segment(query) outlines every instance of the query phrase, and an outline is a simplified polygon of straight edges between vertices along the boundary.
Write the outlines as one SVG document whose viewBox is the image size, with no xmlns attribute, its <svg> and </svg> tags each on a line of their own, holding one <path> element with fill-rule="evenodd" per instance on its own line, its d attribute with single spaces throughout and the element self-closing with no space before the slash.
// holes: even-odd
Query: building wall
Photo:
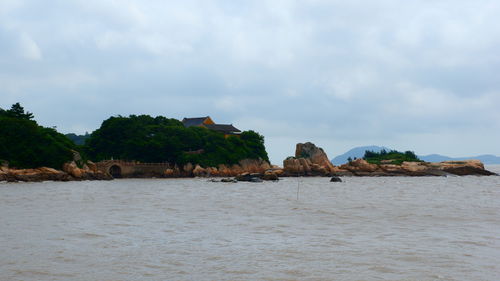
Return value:
<svg viewBox="0 0 500 281">
<path fill-rule="evenodd" d="M 132 178 L 155 177 L 164 177 L 166 169 L 170 168 L 170 164 L 166 163 L 142 163 L 134 161 L 110 160 L 107 160 L 96 163 L 98 170 L 107 173 L 111 173 L 112 166 L 119 167 L 120 173 L 120 177 L 127 178 Z"/>
</svg>

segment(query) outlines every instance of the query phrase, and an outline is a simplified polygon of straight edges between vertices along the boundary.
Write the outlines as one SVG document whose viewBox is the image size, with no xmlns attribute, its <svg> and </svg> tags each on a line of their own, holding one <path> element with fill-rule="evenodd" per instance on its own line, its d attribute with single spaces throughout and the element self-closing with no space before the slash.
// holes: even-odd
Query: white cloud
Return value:
<svg viewBox="0 0 500 281">
<path fill-rule="evenodd" d="M 39 115 L 48 114 L 47 121 L 60 119 L 46 104 L 57 103 L 63 96 L 66 102 L 79 102 L 82 117 L 87 110 L 96 116 L 148 112 L 169 116 L 180 115 L 192 116 L 209 114 L 245 129 L 253 128 L 269 137 L 269 152 L 281 150 L 280 155 L 293 153 L 294 142 L 312 140 L 323 143 L 326 151 L 336 151 L 337 147 L 360 144 L 399 145 L 408 149 L 424 146 L 425 139 L 431 135 L 442 143 L 450 143 L 450 150 L 462 150 L 465 143 L 454 145 L 454 137 L 466 132 L 490 136 L 479 141 L 489 148 L 500 136 L 491 132 L 500 130 L 499 99 L 500 41 L 499 2 L 490 0 L 426 1 L 325 1 L 263 1 L 234 2 L 222 1 L 134 1 L 100 1 L 96 0 L 54 1 L 49 5 L 40 1 L 17 1 L 5 0 L 0 2 L 0 91 L 2 102 L 31 101 L 42 92 L 46 102 L 29 103 Z M 98 122 L 74 124 L 69 120 L 57 125 L 63 130 L 91 127 Z M 86 95 L 92 102 L 81 102 Z"/>
<path fill-rule="evenodd" d="M 42 58 L 42 53 L 39 47 L 35 41 L 27 34 L 23 32 L 20 36 L 19 41 L 19 50 L 21 55 L 25 58 L 31 60 L 41 60 Z"/>
</svg>

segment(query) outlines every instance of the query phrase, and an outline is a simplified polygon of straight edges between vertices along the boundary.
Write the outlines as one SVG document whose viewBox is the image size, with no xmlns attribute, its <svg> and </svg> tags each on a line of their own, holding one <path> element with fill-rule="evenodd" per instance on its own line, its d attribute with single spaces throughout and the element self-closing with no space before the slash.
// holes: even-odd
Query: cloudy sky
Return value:
<svg viewBox="0 0 500 281">
<path fill-rule="evenodd" d="M 216 122 L 231 123 L 243 130 L 253 129 L 264 135 L 272 162 L 278 164 L 288 155 L 293 155 L 296 142 L 311 141 L 324 148 L 331 158 L 359 145 L 382 145 L 402 150 L 413 150 L 419 154 L 441 153 L 451 156 L 465 156 L 490 153 L 500 156 L 500 2 L 496 0 L 377 0 L 242 1 L 88 0 L 0 0 L 0 107 L 5 108 L 18 101 L 44 126 L 57 126 L 58 131 L 81 133 L 97 129 L 103 120 L 113 115 L 146 114 L 178 118 L 210 115 Z"/>
</svg>

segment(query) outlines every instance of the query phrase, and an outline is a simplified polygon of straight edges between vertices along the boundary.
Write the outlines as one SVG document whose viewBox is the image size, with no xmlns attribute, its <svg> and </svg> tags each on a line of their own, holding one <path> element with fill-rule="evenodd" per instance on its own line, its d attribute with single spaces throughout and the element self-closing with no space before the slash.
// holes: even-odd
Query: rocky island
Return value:
<svg viewBox="0 0 500 281">
<path fill-rule="evenodd" d="M 455 175 L 459 176 L 472 175 L 494 175 L 496 174 L 485 169 L 483 164 L 478 160 L 456 161 L 448 161 L 432 163 L 421 161 L 410 162 L 406 161 L 396 164 L 389 160 L 382 160 L 380 164 L 370 163 L 364 159 L 356 159 L 339 166 L 335 166 L 329 161 L 327 156 L 323 149 L 316 146 L 308 141 L 307 143 L 298 143 L 296 146 L 295 157 L 289 157 L 283 161 L 283 175 L 288 176 L 438 176 Z"/>
<path fill-rule="evenodd" d="M 185 118 L 181 121 L 161 116 L 154 117 L 146 115 L 114 116 L 103 121 L 100 128 L 85 136 L 84 145 L 79 145 L 54 129 L 41 126 L 35 121 L 32 113 L 26 112 L 20 104 L 16 103 L 8 110 L 0 109 L 0 181 L 34 181 L 109 180 L 115 178 L 154 178 L 205 177 L 233 177 L 241 181 L 276 180 L 280 177 L 315 176 L 433 176 L 456 175 L 493 175 L 480 161 L 476 160 L 430 163 L 422 161 L 411 151 L 403 153 L 395 151 L 384 152 L 382 156 L 369 150 L 363 159 L 351 159 L 348 163 L 338 166 L 333 165 L 324 150 L 309 142 L 296 144 L 295 156 L 285 159 L 282 167 L 270 165 L 263 136 L 252 130 L 242 132 L 231 124 L 217 124 L 209 116 L 197 118 Z"/>
</svg>

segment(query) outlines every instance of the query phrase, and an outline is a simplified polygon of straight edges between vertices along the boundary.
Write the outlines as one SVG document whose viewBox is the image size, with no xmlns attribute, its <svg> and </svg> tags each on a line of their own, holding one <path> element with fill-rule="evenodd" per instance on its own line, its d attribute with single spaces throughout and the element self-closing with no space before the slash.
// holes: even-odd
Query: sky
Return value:
<svg viewBox="0 0 500 281">
<path fill-rule="evenodd" d="M 86 133 L 97 129 L 103 120 L 116 115 L 145 114 L 175 118 L 209 116 L 219 123 L 231 123 L 241 130 L 254 130 L 265 136 L 266 147 L 272 163 L 281 164 L 283 159 L 294 154 L 296 143 L 310 141 L 323 148 L 331 159 L 355 146 L 378 145 L 425 154 L 438 153 L 457 157 L 500 153 L 500 1 L 476 0 L 353 0 L 349 1 L 325 0 L 222 1 L 108 0 L 0 0 L 0 107 L 4 109 L 19 101 L 42 126 L 55 127 L 62 133 Z"/>
</svg>

